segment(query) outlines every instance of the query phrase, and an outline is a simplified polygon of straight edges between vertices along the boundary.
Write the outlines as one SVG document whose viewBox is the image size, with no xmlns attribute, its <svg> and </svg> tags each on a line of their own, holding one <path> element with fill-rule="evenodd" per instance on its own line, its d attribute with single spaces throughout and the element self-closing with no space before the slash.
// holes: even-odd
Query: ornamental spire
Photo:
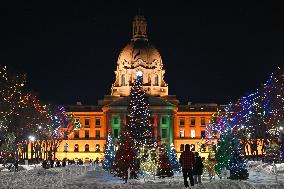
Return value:
<svg viewBox="0 0 284 189">
<path fill-rule="evenodd" d="M 144 16 L 140 15 L 140 13 L 134 17 L 133 24 L 133 35 L 132 40 L 142 39 L 147 40 L 148 40 L 147 35 L 147 25 L 146 20 Z"/>
</svg>

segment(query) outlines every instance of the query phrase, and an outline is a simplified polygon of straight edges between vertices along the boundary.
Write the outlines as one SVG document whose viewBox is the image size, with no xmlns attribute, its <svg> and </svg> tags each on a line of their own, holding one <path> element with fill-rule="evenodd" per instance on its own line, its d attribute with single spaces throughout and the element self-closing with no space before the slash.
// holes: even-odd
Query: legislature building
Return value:
<svg viewBox="0 0 284 189">
<path fill-rule="evenodd" d="M 108 131 L 110 129 L 116 145 L 120 131 L 126 124 L 127 109 L 131 87 L 138 71 L 143 72 L 143 88 L 149 96 L 148 99 L 152 115 L 151 120 L 154 130 L 154 136 L 157 141 L 169 145 L 174 145 L 178 153 L 184 150 L 185 144 L 190 144 L 192 150 L 201 152 L 201 155 L 207 157 L 209 150 L 209 146 L 204 145 L 206 125 L 212 116 L 210 115 L 225 107 L 217 104 L 195 104 L 189 103 L 184 105 L 180 104 L 178 98 L 174 95 L 169 95 L 169 87 L 164 78 L 165 72 L 163 60 L 159 52 L 150 41 L 147 35 L 147 23 L 144 16 L 138 15 L 134 17 L 132 29 L 133 33 L 132 37 L 129 43 L 123 48 L 118 57 L 115 73 L 115 80 L 111 87 L 111 94 L 106 96 L 95 105 L 85 105 L 79 102 L 73 105 L 66 106 L 66 111 L 73 114 L 75 119 L 81 123 L 81 127 L 72 131 L 69 135 L 67 140 L 63 140 L 55 156 L 59 159 L 67 158 L 70 159 L 81 159 L 85 160 L 98 158 L 102 159 Z"/>
</svg>

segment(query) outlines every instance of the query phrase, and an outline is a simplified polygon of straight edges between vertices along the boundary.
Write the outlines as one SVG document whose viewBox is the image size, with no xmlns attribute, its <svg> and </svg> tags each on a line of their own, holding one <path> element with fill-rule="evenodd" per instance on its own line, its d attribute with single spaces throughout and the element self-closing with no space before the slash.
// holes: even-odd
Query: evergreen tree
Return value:
<svg viewBox="0 0 284 189">
<path fill-rule="evenodd" d="M 134 143 L 130 137 L 128 132 L 126 129 L 120 136 L 120 142 L 118 150 L 117 150 L 111 170 L 115 177 L 116 176 L 120 177 L 127 182 L 127 179 L 133 178 L 137 178 L 137 173 L 139 169 L 139 162 L 137 156 L 137 152 L 134 148 Z M 130 178 L 128 178 L 128 171 L 129 169 L 131 173 Z"/>
<path fill-rule="evenodd" d="M 170 161 L 166 150 L 164 146 L 161 146 L 159 151 L 158 168 L 157 172 L 157 176 L 162 177 L 170 177 L 174 175 L 173 168 Z"/>
<path fill-rule="evenodd" d="M 230 161 L 230 179 L 239 180 L 244 180 L 248 179 L 249 174 L 246 168 L 246 164 L 244 161 L 244 155 L 240 152 L 242 151 L 241 148 L 239 140 L 236 138 L 234 136 L 231 142 L 232 149 L 232 153 Z"/>
<path fill-rule="evenodd" d="M 218 146 L 216 155 L 216 159 L 217 163 L 215 167 L 215 170 L 218 175 L 222 174 L 221 173 L 221 170 L 225 169 L 229 169 L 229 165 L 231 157 L 232 151 L 231 142 L 232 138 L 230 134 L 228 134 L 228 130 L 226 133 L 222 133 L 220 138 L 218 141 Z"/>
<path fill-rule="evenodd" d="M 266 154 L 266 158 L 267 162 L 273 163 L 274 161 L 275 163 L 279 162 L 280 158 L 280 146 L 276 144 L 270 144 L 267 149 Z"/>
<path fill-rule="evenodd" d="M 108 170 L 110 170 L 115 156 L 114 149 L 113 139 L 110 132 L 109 130 L 107 139 L 106 144 L 106 148 L 104 156 L 103 167 L 103 169 Z"/>
<path fill-rule="evenodd" d="M 141 170 L 143 174 L 147 174 L 150 175 L 155 176 L 157 172 L 157 166 L 156 153 L 156 149 L 154 148 L 151 149 L 147 151 L 147 156 L 144 156 L 145 160 L 144 161 L 142 157 L 141 159 L 140 170 Z"/>
<path fill-rule="evenodd" d="M 138 151 L 143 145 L 149 144 L 151 140 L 152 136 L 152 127 L 150 124 L 150 116 L 151 116 L 146 94 L 142 87 L 142 85 L 143 77 L 142 72 L 138 71 L 136 75 L 136 80 L 135 80 L 131 89 L 129 106 L 128 107 L 128 116 L 127 129 L 129 132 L 131 138 L 133 139 L 135 147 Z"/>
<path fill-rule="evenodd" d="M 173 168 L 173 171 L 176 173 L 181 172 L 181 167 L 179 163 L 178 157 L 177 156 L 176 151 L 173 144 L 172 146 L 171 144 L 171 150 L 169 156 L 171 164 Z"/>
</svg>

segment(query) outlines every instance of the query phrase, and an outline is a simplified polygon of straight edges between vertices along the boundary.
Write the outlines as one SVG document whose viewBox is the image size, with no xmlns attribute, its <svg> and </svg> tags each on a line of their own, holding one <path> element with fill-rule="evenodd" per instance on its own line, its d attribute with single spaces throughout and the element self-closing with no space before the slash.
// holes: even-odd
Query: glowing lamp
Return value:
<svg viewBox="0 0 284 189">
<path fill-rule="evenodd" d="M 143 76 L 143 72 L 141 71 L 137 71 L 136 74 L 136 76 Z"/>
<path fill-rule="evenodd" d="M 35 141 L 35 137 L 34 136 L 30 136 L 28 137 L 30 141 L 34 142 Z"/>
</svg>

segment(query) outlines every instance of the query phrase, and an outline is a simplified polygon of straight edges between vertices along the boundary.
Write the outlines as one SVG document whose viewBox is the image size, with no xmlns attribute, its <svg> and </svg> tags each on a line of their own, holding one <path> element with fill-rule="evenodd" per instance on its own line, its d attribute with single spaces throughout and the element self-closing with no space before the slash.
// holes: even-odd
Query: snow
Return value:
<svg viewBox="0 0 284 189">
<path fill-rule="evenodd" d="M 136 189 L 153 188 L 157 189 L 184 188 L 183 183 L 183 178 L 181 174 L 177 174 L 173 177 L 169 178 L 155 178 L 151 176 L 142 177 L 138 179 L 129 180 L 129 182 L 125 184 L 120 178 L 114 177 L 99 166 L 95 168 L 87 165 L 82 166 L 72 165 L 65 167 L 48 169 L 46 170 L 37 165 L 31 166 L 23 166 L 24 171 L 14 172 L 0 171 L 0 189 L 13 188 L 33 189 L 34 188 L 68 188 L 72 189 L 79 188 L 85 189 L 90 188 L 106 189 L 113 188 L 131 188 Z M 284 188 L 284 163 L 276 165 L 278 172 L 277 176 L 273 171 L 273 166 L 270 164 L 259 162 L 248 162 L 249 175 L 249 179 L 245 181 L 237 181 L 225 179 L 221 180 L 217 177 L 214 182 L 209 182 L 209 178 L 207 173 L 205 173 L 201 184 L 193 187 L 197 189 L 247 189 L 252 188 L 257 189 L 270 188 L 268 189 L 280 188 Z M 0 168 L 4 168 L 0 164 Z"/>
</svg>

